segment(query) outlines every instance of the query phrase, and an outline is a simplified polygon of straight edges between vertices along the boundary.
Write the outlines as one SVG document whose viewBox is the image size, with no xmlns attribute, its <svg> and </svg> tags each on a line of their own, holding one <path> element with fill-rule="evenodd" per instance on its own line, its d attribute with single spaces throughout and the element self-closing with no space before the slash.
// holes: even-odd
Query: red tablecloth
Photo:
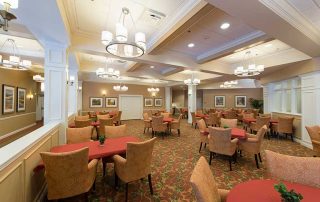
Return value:
<svg viewBox="0 0 320 202">
<path fill-rule="evenodd" d="M 274 189 L 274 184 L 278 184 L 279 182 L 275 180 L 251 180 L 237 185 L 228 193 L 227 202 L 280 202 L 281 200 L 280 194 Z M 320 201 L 320 189 L 304 185 L 293 183 L 288 182 L 284 182 L 288 190 L 294 189 L 297 193 L 301 193 L 303 197 L 302 202 L 311 202 Z"/>
<path fill-rule="evenodd" d="M 234 138 L 242 139 L 246 139 L 246 134 L 245 130 L 237 128 L 232 128 L 231 131 L 231 137 Z M 209 135 L 209 132 L 205 131 L 201 131 L 201 134 L 204 135 Z"/>
<path fill-rule="evenodd" d="M 87 147 L 89 148 L 89 160 L 112 156 L 116 154 L 121 154 L 126 152 L 127 143 L 130 142 L 139 142 L 139 138 L 131 136 L 125 136 L 127 137 L 114 138 L 106 139 L 104 145 L 105 146 L 100 146 L 100 145 L 99 141 L 92 141 L 73 144 L 67 144 L 58 146 L 51 148 L 50 152 L 58 153 L 74 151 L 82 148 Z M 41 169 L 45 166 L 41 163 L 34 169 L 35 171 Z"/>
<path fill-rule="evenodd" d="M 98 121 L 94 122 L 91 122 L 91 126 L 94 126 L 95 127 L 100 125 L 100 122 Z M 75 124 L 73 123 L 71 123 L 71 125 L 70 123 L 68 127 L 71 128 L 75 128 Z"/>
<path fill-rule="evenodd" d="M 163 122 L 167 122 L 170 123 L 175 119 L 171 118 L 163 118 Z"/>
<path fill-rule="evenodd" d="M 204 118 L 208 118 L 209 116 L 210 115 L 202 114 L 196 114 L 196 117 Z"/>
</svg>

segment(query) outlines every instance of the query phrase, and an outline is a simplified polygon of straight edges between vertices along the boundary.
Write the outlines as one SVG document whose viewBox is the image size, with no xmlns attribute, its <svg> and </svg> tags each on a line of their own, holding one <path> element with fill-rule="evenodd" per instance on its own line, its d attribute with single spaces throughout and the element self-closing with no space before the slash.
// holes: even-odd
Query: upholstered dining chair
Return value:
<svg viewBox="0 0 320 202">
<path fill-rule="evenodd" d="M 287 138 L 287 135 L 291 135 L 291 139 L 293 142 L 293 125 L 294 117 L 285 117 L 279 116 L 278 119 L 278 123 L 273 123 L 272 125 L 272 129 L 278 136 L 278 138 L 280 134 L 285 134 Z"/>
<path fill-rule="evenodd" d="M 209 166 L 206 160 L 202 155 L 196 164 L 196 165 L 192 173 L 190 180 L 191 185 L 193 190 L 195 194 L 196 200 L 198 202 L 225 202 L 227 198 L 229 191 L 230 190 L 218 189 L 218 188 Z"/>
<path fill-rule="evenodd" d="M 232 165 L 231 167 L 232 159 L 232 158 L 236 158 L 236 151 L 238 140 L 239 139 L 235 138 L 231 140 L 231 128 L 226 129 L 222 128 L 213 127 L 209 127 L 209 134 L 208 139 L 209 143 L 210 159 L 209 163 L 211 166 L 211 161 L 214 154 L 220 154 L 224 155 L 229 156 L 229 163 L 230 171 L 232 171 Z"/>
<path fill-rule="evenodd" d="M 199 154 L 201 151 L 203 143 L 205 148 L 208 143 L 209 145 L 208 138 L 209 131 L 204 120 L 202 119 L 198 120 L 197 122 L 199 130 L 200 143 Z"/>
<path fill-rule="evenodd" d="M 89 115 L 84 115 L 82 116 L 75 116 L 75 120 L 80 121 L 85 121 L 90 119 Z"/>
<path fill-rule="evenodd" d="M 320 157 L 320 126 L 316 125 L 314 126 L 306 126 L 307 131 L 310 137 L 312 143 L 314 154 L 314 156 Z"/>
<path fill-rule="evenodd" d="M 87 198 L 87 194 L 91 188 L 94 184 L 95 180 L 98 161 L 97 159 L 91 160 L 88 165 L 88 153 L 90 149 L 86 148 L 81 149 L 69 152 L 61 153 L 41 152 L 40 154 L 42 159 L 45 166 L 45 176 L 47 184 L 48 190 L 47 196 L 49 200 L 56 200 L 84 194 Z"/>
<path fill-rule="evenodd" d="M 163 116 L 153 116 L 152 119 L 152 123 L 151 121 L 152 127 L 152 137 L 156 135 L 159 131 L 162 135 L 162 138 L 164 138 L 164 134 L 166 134 L 168 130 L 168 124 L 169 123 L 163 122 Z"/>
<path fill-rule="evenodd" d="M 216 126 L 216 127 L 220 125 L 220 118 L 218 113 L 209 113 L 209 117 L 205 119 L 207 126 Z"/>
<path fill-rule="evenodd" d="M 151 177 L 151 167 L 152 155 L 155 141 L 156 137 L 151 139 L 143 142 L 127 143 L 126 159 L 118 155 L 113 156 L 115 173 L 115 185 L 117 188 L 118 182 L 119 177 L 126 185 L 126 202 L 128 198 L 128 183 L 134 181 L 139 180 L 147 176 L 148 177 L 150 192 L 153 195 L 153 191 Z"/>
<path fill-rule="evenodd" d="M 102 119 L 109 119 L 110 117 L 110 115 L 108 114 L 99 115 L 101 114 L 97 115 L 97 120 Z"/>
<path fill-rule="evenodd" d="M 230 111 L 228 111 L 225 116 L 225 119 L 237 119 L 237 115 L 236 111 L 232 110 Z"/>
<path fill-rule="evenodd" d="M 260 113 L 257 115 L 260 117 L 270 117 L 271 119 L 271 113 L 262 114 Z"/>
<path fill-rule="evenodd" d="M 179 137 L 180 135 L 180 123 L 183 115 L 181 113 L 178 118 L 179 119 L 174 119 L 171 123 L 171 124 L 170 130 L 174 129 L 172 130 L 177 130 Z"/>
<path fill-rule="evenodd" d="M 71 144 L 76 143 L 90 141 L 92 138 L 93 127 L 91 126 L 86 126 L 88 127 L 78 128 L 67 128 L 66 132 L 67 144 Z"/>
<path fill-rule="evenodd" d="M 264 126 L 264 125 L 269 126 L 270 120 L 272 118 L 268 117 L 260 117 L 258 116 L 256 120 L 256 122 L 252 122 L 250 125 L 251 134 L 252 133 L 253 133 L 257 132 L 260 128 Z"/>
<path fill-rule="evenodd" d="M 87 119 L 89 120 L 76 120 L 74 121 L 76 129 L 77 128 L 81 128 L 91 126 L 91 120 Z"/>
<path fill-rule="evenodd" d="M 239 149 L 242 151 L 244 151 L 254 155 L 256 164 L 256 166 L 259 170 L 259 165 L 258 158 L 259 156 L 259 160 L 262 164 L 262 159 L 260 154 L 261 150 L 262 142 L 266 133 L 268 129 L 266 125 L 263 125 L 258 131 L 256 135 L 250 134 L 246 134 L 247 138 L 247 139 L 239 141 Z"/>
<path fill-rule="evenodd" d="M 121 125 L 121 119 L 122 111 L 118 111 L 114 117 L 113 118 L 114 124 L 117 125 Z"/>
<path fill-rule="evenodd" d="M 113 126 L 113 118 L 108 118 L 106 119 L 99 119 L 100 124 L 98 130 L 99 128 L 99 136 L 104 136 L 105 134 L 105 126 Z"/>
<path fill-rule="evenodd" d="M 268 177 L 279 180 L 283 180 L 291 182 L 296 183 L 307 185 L 320 188 L 320 177 L 319 173 L 320 169 L 320 158 L 308 157 L 299 157 L 286 155 L 267 150 L 265 150 L 266 158 L 266 165 Z"/>
<path fill-rule="evenodd" d="M 220 125 L 221 127 L 236 128 L 237 126 L 237 119 L 227 119 L 221 118 L 220 120 L 221 124 Z"/>
<path fill-rule="evenodd" d="M 201 119 L 200 117 L 196 117 L 196 116 L 195 112 L 191 112 L 192 120 L 192 127 L 194 124 L 195 130 L 197 126 L 197 121 Z"/>
<path fill-rule="evenodd" d="M 115 138 L 122 137 L 127 135 L 127 128 L 126 124 L 118 126 L 113 126 L 107 125 L 109 126 L 105 126 L 105 131 L 104 133 L 106 138 Z"/>
<path fill-rule="evenodd" d="M 260 109 L 252 109 L 252 113 L 254 114 L 254 118 L 256 118 L 258 116 Z"/>
<path fill-rule="evenodd" d="M 165 118 L 169 118 L 170 117 L 170 113 L 168 112 L 162 112 L 159 114 Z"/>
<path fill-rule="evenodd" d="M 144 127 L 144 134 L 146 129 L 147 129 L 149 133 L 149 129 L 152 128 L 151 121 L 149 114 L 146 112 L 144 114 L 143 112 Z"/>
</svg>

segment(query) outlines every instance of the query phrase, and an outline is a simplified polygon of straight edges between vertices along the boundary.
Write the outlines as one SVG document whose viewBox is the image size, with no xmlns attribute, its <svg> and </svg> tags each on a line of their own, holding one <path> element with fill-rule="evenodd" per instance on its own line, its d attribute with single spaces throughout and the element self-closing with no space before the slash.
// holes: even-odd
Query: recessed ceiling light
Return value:
<svg viewBox="0 0 320 202">
<path fill-rule="evenodd" d="M 189 43 L 188 46 L 190 48 L 194 47 L 195 45 L 193 43 Z"/>
<path fill-rule="evenodd" d="M 266 44 L 265 47 L 271 47 L 273 45 L 271 44 Z"/>
<path fill-rule="evenodd" d="M 155 66 L 150 66 L 151 69 L 155 68 L 153 67 Z"/>
<path fill-rule="evenodd" d="M 220 28 L 224 30 L 229 28 L 230 27 L 230 23 L 224 22 L 226 23 L 221 24 Z"/>
</svg>

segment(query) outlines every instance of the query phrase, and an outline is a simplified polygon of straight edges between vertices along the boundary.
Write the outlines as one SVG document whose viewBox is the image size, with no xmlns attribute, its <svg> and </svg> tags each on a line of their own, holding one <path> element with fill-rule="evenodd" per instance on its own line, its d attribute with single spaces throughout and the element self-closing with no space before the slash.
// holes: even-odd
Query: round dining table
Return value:
<svg viewBox="0 0 320 202">
<path fill-rule="evenodd" d="M 264 179 L 262 180 L 252 180 L 241 183 L 235 186 L 229 193 L 227 198 L 227 202 L 281 202 L 281 197 L 279 193 L 274 189 L 274 185 L 279 183 L 279 181 L 268 179 Z M 282 181 L 286 186 L 289 192 L 292 188 L 296 193 L 300 193 L 303 197 L 302 202 L 311 202 L 320 201 L 320 189 L 318 188 L 300 184 L 288 182 L 286 181 Z"/>
</svg>

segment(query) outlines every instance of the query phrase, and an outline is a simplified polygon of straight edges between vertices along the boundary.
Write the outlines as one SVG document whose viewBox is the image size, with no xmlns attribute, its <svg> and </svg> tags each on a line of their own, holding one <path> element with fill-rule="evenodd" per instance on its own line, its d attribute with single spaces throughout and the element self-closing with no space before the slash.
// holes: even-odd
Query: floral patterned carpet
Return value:
<svg viewBox="0 0 320 202">
<path fill-rule="evenodd" d="M 209 153 L 208 149 L 202 149 L 201 153 L 198 152 L 200 143 L 198 135 L 200 131 L 191 127 L 184 119 L 181 124 L 181 134 L 180 138 L 174 130 L 171 135 L 164 138 L 159 137 L 156 142 L 153 155 L 152 170 L 152 179 L 154 195 L 150 195 L 147 177 L 142 181 L 139 180 L 135 182 L 129 183 L 129 190 L 128 201 L 195 201 L 189 181 L 193 169 L 197 161 L 201 155 L 209 159 Z M 237 163 L 233 164 L 233 171 L 229 171 L 229 167 L 228 160 L 220 155 L 213 158 L 211 168 L 213 174 L 220 188 L 225 189 L 230 189 L 239 183 L 252 179 L 257 179 L 264 178 L 265 172 L 264 163 L 260 164 L 260 169 L 256 168 L 254 157 L 243 153 L 243 156 L 237 159 Z M 89 201 L 125 201 L 125 186 L 123 182 L 118 190 L 114 190 L 114 175 L 113 164 L 108 164 L 107 175 L 102 178 L 102 165 L 100 164 L 98 170 L 98 176 L 96 182 L 96 190 L 89 193 Z M 280 139 L 280 140 L 273 138 L 269 140 L 265 138 L 263 144 L 263 150 L 267 149 L 281 153 L 298 156 L 312 156 L 311 150 L 296 143 L 291 142 L 291 140 Z M 127 124 L 129 134 L 136 136 L 143 140 L 151 138 L 151 132 L 143 135 L 143 121 L 139 120 L 134 120 L 130 121 L 123 121 L 123 124 Z M 65 201 L 79 201 L 81 200 L 77 197 Z M 261 152 L 262 158 L 264 161 L 264 152 Z"/>
</svg>

